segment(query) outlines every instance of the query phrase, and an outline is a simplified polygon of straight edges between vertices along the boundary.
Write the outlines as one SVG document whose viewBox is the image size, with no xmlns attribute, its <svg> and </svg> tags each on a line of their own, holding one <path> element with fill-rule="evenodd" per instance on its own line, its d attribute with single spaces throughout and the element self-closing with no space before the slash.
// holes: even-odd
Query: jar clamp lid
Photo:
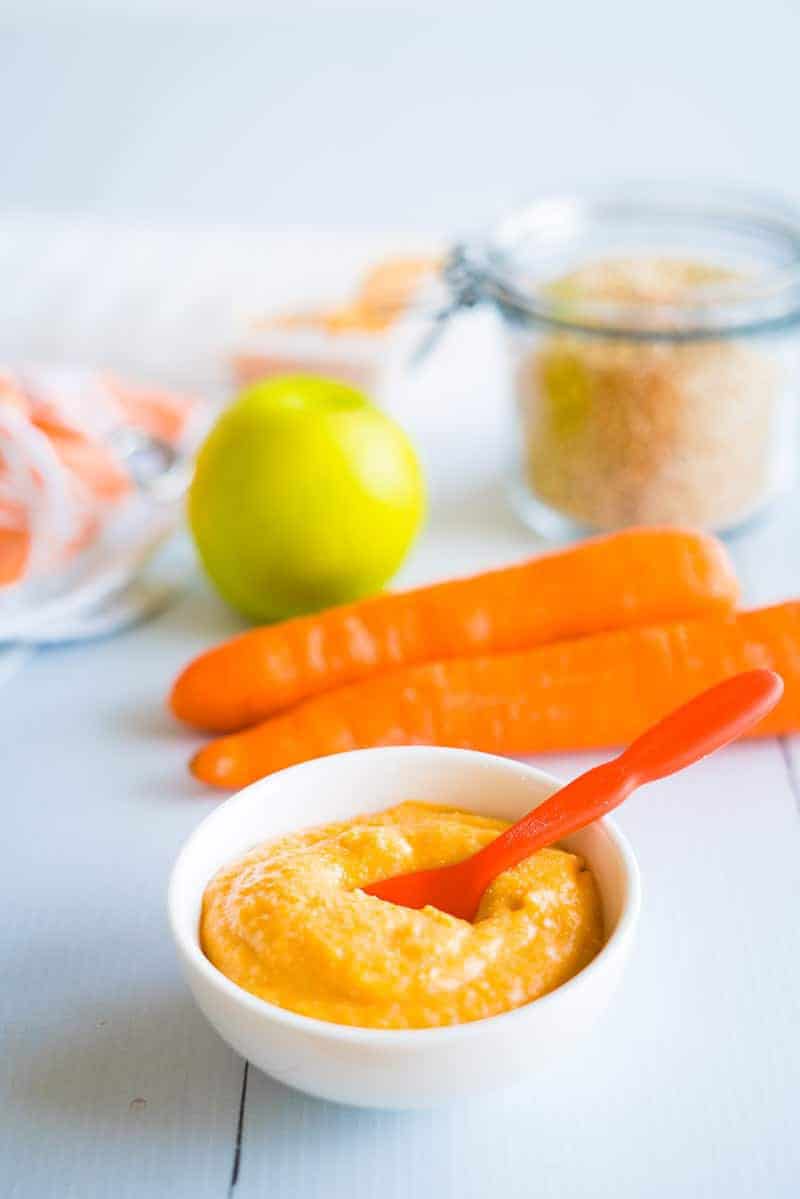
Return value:
<svg viewBox="0 0 800 1199">
<path fill-rule="evenodd" d="M 426 354 L 451 316 L 482 303 L 492 303 L 508 323 L 533 324 L 592 337 L 621 337 L 635 341 L 691 341 L 781 333 L 800 322 L 800 211 L 772 200 L 718 188 L 690 189 L 657 185 L 632 185 L 611 191 L 543 199 L 510 216 L 488 234 L 453 245 L 441 272 L 450 299 L 433 317 L 433 327 L 414 357 Z M 654 304 L 591 298 L 565 300 L 550 289 L 552 281 L 591 261 L 655 256 L 712 263 L 723 268 L 727 277 L 697 288 L 690 300 L 668 300 Z"/>
</svg>

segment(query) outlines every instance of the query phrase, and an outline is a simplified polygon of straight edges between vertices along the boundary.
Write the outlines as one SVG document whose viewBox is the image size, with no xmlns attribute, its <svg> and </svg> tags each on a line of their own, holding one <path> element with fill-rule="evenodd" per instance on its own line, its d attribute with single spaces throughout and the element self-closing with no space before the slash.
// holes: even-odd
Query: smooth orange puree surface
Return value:
<svg viewBox="0 0 800 1199">
<path fill-rule="evenodd" d="M 506 822 L 410 801 L 380 813 L 311 829 L 259 846 L 214 876 L 204 894 L 200 931 L 202 949 L 217 968 L 248 992 L 293 1011 L 335 1023 L 382 1028 L 420 1028 L 474 1021 L 517 1007 L 548 993 L 577 973 L 596 955 L 604 942 L 601 906 L 595 880 L 579 857 L 558 849 L 546 849 L 499 876 L 485 894 L 474 925 L 429 907 L 415 912 L 367 895 L 358 888 L 385 877 L 454 862 L 481 848 L 507 827 Z"/>
</svg>

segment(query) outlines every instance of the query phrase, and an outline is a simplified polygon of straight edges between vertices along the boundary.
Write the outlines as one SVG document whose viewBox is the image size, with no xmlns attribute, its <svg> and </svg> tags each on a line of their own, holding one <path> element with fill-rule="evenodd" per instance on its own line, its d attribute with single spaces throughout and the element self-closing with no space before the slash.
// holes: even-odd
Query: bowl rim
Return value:
<svg viewBox="0 0 800 1199">
<path fill-rule="evenodd" d="M 251 1013 L 280 1025 L 321 1037 L 365 1045 L 391 1047 L 431 1045 L 472 1035 L 497 1023 L 531 1018 L 531 1013 L 558 1002 L 558 997 L 585 987 L 588 981 L 608 964 L 610 958 L 623 952 L 635 929 L 641 908 L 641 880 L 638 862 L 628 840 L 613 820 L 606 816 L 587 827 L 599 826 L 607 835 L 617 853 L 625 874 L 625 894 L 616 926 L 595 957 L 575 975 L 538 999 L 482 1019 L 449 1025 L 422 1028 L 390 1029 L 340 1024 L 295 1012 L 249 993 L 214 966 L 201 949 L 198 929 L 191 937 L 184 934 L 177 915 L 180 876 L 197 840 L 217 821 L 228 818 L 233 808 L 244 807 L 268 784 L 273 787 L 283 777 L 317 767 L 329 758 L 314 758 L 266 776 L 231 795 L 201 821 L 183 843 L 171 869 L 167 891 L 167 913 L 173 940 L 183 962 L 200 972 L 207 984 Z M 329 760 L 368 756 L 391 757 L 429 755 L 489 760 L 512 773 L 532 777 L 556 788 L 565 784 L 549 773 L 512 758 L 456 747 L 414 746 L 390 746 L 348 751 L 330 756 Z"/>
</svg>

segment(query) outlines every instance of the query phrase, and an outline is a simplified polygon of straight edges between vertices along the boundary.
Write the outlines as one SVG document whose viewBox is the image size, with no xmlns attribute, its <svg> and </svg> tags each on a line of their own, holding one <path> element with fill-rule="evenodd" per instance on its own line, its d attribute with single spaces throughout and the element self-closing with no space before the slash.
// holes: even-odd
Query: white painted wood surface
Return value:
<svg viewBox="0 0 800 1199">
<path fill-rule="evenodd" d="M 640 938 L 618 1002 L 581 1053 L 515 1091 L 432 1113 L 361 1113 L 304 1098 L 249 1070 L 223 1044 L 197 1014 L 176 969 L 164 918 L 164 888 L 170 864 L 183 838 L 217 801 L 189 781 L 184 764 L 195 741 L 164 716 L 163 695 L 177 668 L 193 653 L 239 626 L 196 576 L 188 546 L 181 541 L 159 567 L 190 579 L 182 600 L 156 621 L 104 643 L 39 652 L 0 691 L 0 743 L 4 831 L 0 894 L 4 917 L 0 942 L 3 1106 L 0 1115 L 0 1194 L 11 1199 L 223 1199 L 371 1199 L 433 1194 L 462 1199 L 555 1199 L 795 1196 L 800 1188 L 800 1145 L 795 1130 L 800 1072 L 800 811 L 800 751 L 789 742 L 737 747 L 632 799 L 619 818 L 639 854 L 646 893 Z M 0 303 L 0 359 L 92 359 L 220 392 L 220 352 L 230 329 L 231 292 L 246 306 L 310 287 L 324 291 L 386 243 L 381 239 L 161 234 L 10 224 L 0 233 L 0 263 L 6 284 Z M 411 582 L 528 553 L 536 543 L 507 510 L 498 476 L 506 445 L 493 323 L 480 318 L 443 348 L 435 363 L 390 397 L 421 443 L 435 494 L 431 525 L 402 577 Z M 749 598 L 762 601 L 798 591 L 800 509 L 788 502 L 778 517 L 734 544 Z M 567 778 L 597 758 L 574 755 L 540 760 Z"/>
</svg>

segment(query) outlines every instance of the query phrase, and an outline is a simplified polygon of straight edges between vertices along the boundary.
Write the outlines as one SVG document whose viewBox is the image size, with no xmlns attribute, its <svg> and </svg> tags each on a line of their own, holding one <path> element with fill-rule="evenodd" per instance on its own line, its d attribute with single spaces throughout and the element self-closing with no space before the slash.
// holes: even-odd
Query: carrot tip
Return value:
<svg viewBox="0 0 800 1199">
<path fill-rule="evenodd" d="M 222 787 L 232 787 L 236 785 L 234 778 L 236 770 L 236 758 L 230 754 L 220 751 L 220 743 L 216 742 L 198 751 L 190 760 L 190 770 L 194 777 L 203 782 L 212 785 Z"/>
</svg>

